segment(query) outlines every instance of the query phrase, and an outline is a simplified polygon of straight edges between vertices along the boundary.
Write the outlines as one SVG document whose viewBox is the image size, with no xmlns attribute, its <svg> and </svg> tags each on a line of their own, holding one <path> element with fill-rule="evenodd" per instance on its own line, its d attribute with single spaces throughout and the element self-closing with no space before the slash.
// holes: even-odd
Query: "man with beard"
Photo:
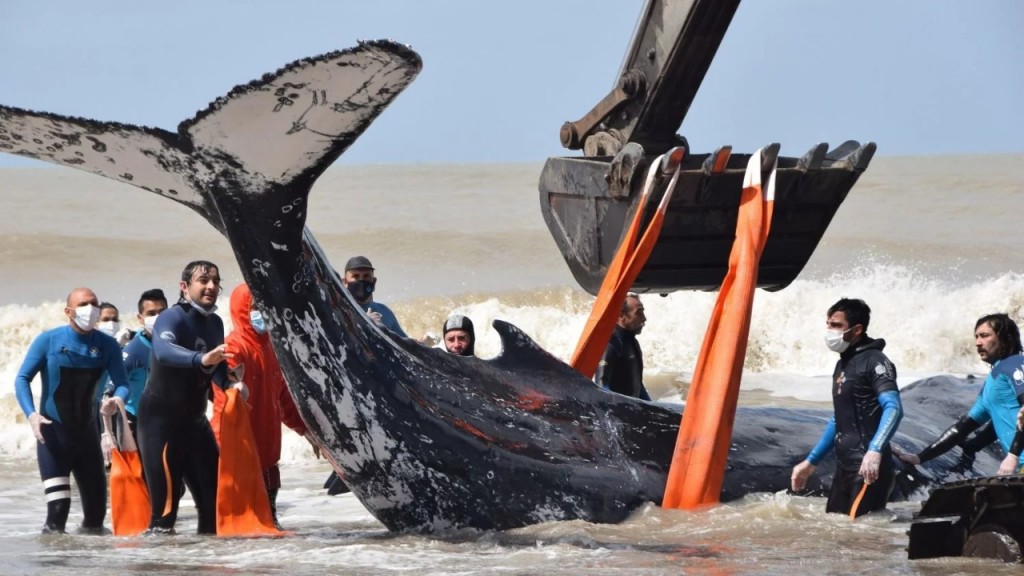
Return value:
<svg viewBox="0 0 1024 576">
<path fill-rule="evenodd" d="M 243 383 L 230 384 L 226 360 L 232 356 L 225 351 L 223 322 L 214 312 L 221 287 L 218 267 L 209 261 L 193 261 L 186 266 L 181 276 L 179 302 L 158 315 L 154 325 L 153 352 L 148 382 L 142 394 L 138 409 L 138 443 L 152 508 L 149 532 L 173 534 L 183 482 L 192 494 L 198 514 L 198 534 L 216 533 L 216 501 L 218 470 L 218 447 L 206 415 L 206 405 L 212 383 L 224 389 L 234 385 L 245 398 L 248 393 Z"/>
<path fill-rule="evenodd" d="M 452 354 L 462 356 L 475 356 L 475 331 L 472 321 L 466 316 L 456 314 L 449 317 L 444 324 L 442 340 L 446 351 Z"/>
<path fill-rule="evenodd" d="M 651 399 L 643 383 L 643 361 L 642 352 L 636 336 L 641 333 L 646 321 L 644 307 L 637 294 L 630 293 L 624 300 L 617 323 L 603 357 L 597 368 L 594 379 L 597 384 L 607 390 L 648 401 Z"/>
<path fill-rule="evenodd" d="M 893 485 L 895 473 L 890 443 L 903 414 L 894 365 L 884 354 L 885 340 L 868 337 L 867 331 L 870 320 L 870 308 L 863 300 L 842 298 L 829 308 L 826 319 L 826 347 L 840 355 L 833 373 L 832 386 L 834 414 L 818 442 L 805 459 L 793 468 L 790 487 L 795 491 L 802 490 L 821 459 L 835 448 L 837 467 L 826 506 L 826 512 L 860 515 L 885 508 Z"/>
</svg>

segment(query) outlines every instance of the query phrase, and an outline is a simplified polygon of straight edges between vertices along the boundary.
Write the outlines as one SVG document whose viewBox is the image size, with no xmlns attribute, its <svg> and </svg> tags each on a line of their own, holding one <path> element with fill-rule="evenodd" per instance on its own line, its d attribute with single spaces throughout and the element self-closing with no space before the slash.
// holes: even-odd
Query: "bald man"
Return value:
<svg viewBox="0 0 1024 576">
<path fill-rule="evenodd" d="M 17 399 L 37 439 L 37 458 L 47 504 L 47 515 L 42 533 L 64 533 L 71 503 L 70 475 L 74 474 L 79 491 L 84 517 L 80 530 L 84 533 L 102 533 L 106 509 L 106 480 L 99 433 L 95 418 L 94 402 L 101 377 L 106 371 L 115 385 L 115 397 L 123 401 L 127 398 L 129 389 L 120 347 L 115 339 L 94 329 L 99 317 L 99 302 L 94 292 L 87 288 L 77 288 L 68 295 L 64 312 L 68 324 L 44 332 L 33 341 L 17 375 L 15 385 Z M 30 384 L 38 373 L 41 377 L 41 406 L 36 410 Z M 103 401 L 101 413 L 112 414 L 117 408 L 116 399 L 109 398 Z"/>
</svg>

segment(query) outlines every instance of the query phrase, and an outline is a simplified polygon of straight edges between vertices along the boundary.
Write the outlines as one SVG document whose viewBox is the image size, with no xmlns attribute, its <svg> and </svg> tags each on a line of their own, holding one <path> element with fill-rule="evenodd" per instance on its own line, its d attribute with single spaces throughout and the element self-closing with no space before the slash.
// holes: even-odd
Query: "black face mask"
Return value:
<svg viewBox="0 0 1024 576">
<path fill-rule="evenodd" d="M 364 280 L 349 282 L 347 286 L 348 290 L 357 302 L 362 303 L 370 299 L 374 290 L 376 279 L 372 280 Z"/>
</svg>

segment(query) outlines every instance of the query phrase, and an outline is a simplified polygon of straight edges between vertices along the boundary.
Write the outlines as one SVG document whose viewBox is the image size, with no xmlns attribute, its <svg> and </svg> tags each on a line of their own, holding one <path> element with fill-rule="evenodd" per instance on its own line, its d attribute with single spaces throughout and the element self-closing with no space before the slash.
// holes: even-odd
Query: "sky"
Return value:
<svg viewBox="0 0 1024 576">
<path fill-rule="evenodd" d="M 245 83 L 294 60 L 352 46 L 358 40 L 388 38 L 411 45 L 424 58 L 423 72 L 342 158 L 345 163 L 427 163 L 540 162 L 550 156 L 579 155 L 562 148 L 557 135 L 562 122 L 583 117 L 613 86 L 644 0 L 522 0 L 510 3 L 479 0 L 310 0 L 299 2 L 255 0 L 178 0 L 171 2 L 128 0 L 3 0 L 0 4 L 0 104 L 78 116 L 172 129 L 234 86 Z M 1024 3 L 1017 0 L 743 0 L 681 129 L 696 154 L 730 143 L 736 152 L 749 152 L 766 143 L 779 142 L 785 155 L 799 156 L 819 142 L 875 141 L 880 155 L 992 154 L 1024 152 L 1024 33 Z M 0 167 L 36 163 L 0 155 Z"/>
</svg>

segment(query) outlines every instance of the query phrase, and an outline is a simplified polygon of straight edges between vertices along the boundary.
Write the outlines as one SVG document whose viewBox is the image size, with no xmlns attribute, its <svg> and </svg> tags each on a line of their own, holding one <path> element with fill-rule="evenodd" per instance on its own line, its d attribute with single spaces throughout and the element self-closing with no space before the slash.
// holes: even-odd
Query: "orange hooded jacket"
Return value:
<svg viewBox="0 0 1024 576">
<path fill-rule="evenodd" d="M 249 397 L 247 403 L 250 407 L 251 423 L 262 470 L 274 468 L 280 459 L 282 434 L 281 427 L 282 422 L 301 436 L 306 434 L 307 430 L 299 415 L 287 387 L 268 334 L 259 334 L 253 329 L 250 318 L 252 299 L 248 285 L 242 284 L 235 288 L 230 297 L 230 312 L 234 330 L 225 338 L 226 351 L 235 355 L 227 361 L 232 369 L 241 364 L 245 364 L 242 380 L 249 388 Z M 214 407 L 211 424 L 218 442 L 220 442 L 220 422 L 226 399 L 224 392 L 217 386 L 213 386 L 214 396 Z"/>
</svg>

